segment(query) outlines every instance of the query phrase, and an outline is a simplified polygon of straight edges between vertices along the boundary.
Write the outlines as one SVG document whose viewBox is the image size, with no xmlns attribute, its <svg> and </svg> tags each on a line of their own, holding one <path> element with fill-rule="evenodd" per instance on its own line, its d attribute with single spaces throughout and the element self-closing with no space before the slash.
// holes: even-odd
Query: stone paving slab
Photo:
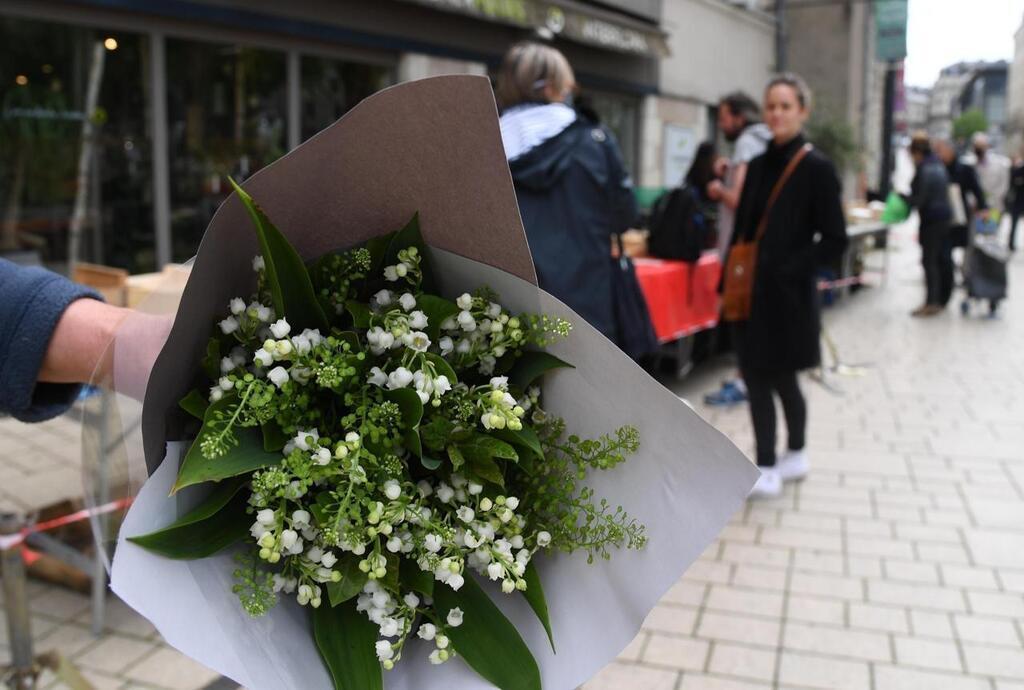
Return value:
<svg viewBox="0 0 1024 690">
<path fill-rule="evenodd" d="M 584 686 L 585 690 L 779 690 L 1024 689 L 1024 348 L 1024 300 L 1006 302 L 1001 320 L 964 319 L 954 310 L 926 322 L 907 317 L 923 293 L 912 229 L 904 227 L 894 239 L 888 285 L 865 290 L 826 313 L 825 324 L 845 363 L 867 365 L 863 377 L 828 376 L 840 395 L 805 377 L 801 380 L 809 401 L 812 474 L 777 500 L 748 503 L 649 615 L 640 633 L 615 661 Z M 32 582 L 33 632 L 40 650 L 59 648 L 101 689 L 198 690 L 218 680 L 215 674 L 164 645 L 152 626 L 111 596 L 106 631 L 99 640 L 90 634 L 88 599 L 50 586 Z M 0 419 L 0 508 L 27 510 L 81 494 L 78 422 L 66 418 L 31 427 Z M 750 455 L 753 447 L 747 408 L 710 409 L 698 401 L 732 371 L 727 360 L 704 365 L 673 389 Z M 1011 262 L 1011 289 L 1024 283 L 1024 256 Z M 0 630 L 0 664 L 8 658 L 6 629 Z M 40 687 L 57 687 L 52 675 Z"/>
</svg>

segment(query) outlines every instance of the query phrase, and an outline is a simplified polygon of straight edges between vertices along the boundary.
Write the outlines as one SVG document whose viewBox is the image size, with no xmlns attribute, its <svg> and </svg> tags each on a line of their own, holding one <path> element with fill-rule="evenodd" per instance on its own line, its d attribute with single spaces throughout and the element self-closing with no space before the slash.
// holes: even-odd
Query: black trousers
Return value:
<svg viewBox="0 0 1024 690">
<path fill-rule="evenodd" d="M 800 389 L 796 371 L 770 372 L 743 370 L 742 374 L 748 393 L 749 407 L 755 435 L 757 466 L 774 466 L 776 462 L 776 430 L 777 424 L 774 400 L 774 394 L 778 395 L 781 401 L 787 426 L 788 446 L 789 450 L 799 450 L 804 447 L 807 418 L 807 408 L 805 399 Z"/>
<path fill-rule="evenodd" d="M 922 249 L 922 264 L 925 276 L 926 294 L 925 303 L 929 305 L 944 306 L 951 295 L 953 286 L 952 242 L 948 228 L 944 226 L 922 227 L 920 234 L 920 242 Z"/>
<path fill-rule="evenodd" d="M 940 284 L 939 305 L 946 306 L 950 300 L 955 286 L 954 265 L 952 253 L 954 246 L 953 238 L 951 232 L 945 232 L 943 244 L 939 261 Z"/>
<path fill-rule="evenodd" d="M 1016 233 L 1017 223 L 1021 216 L 1024 215 L 1024 209 L 1014 208 L 1010 212 L 1010 230 L 1008 247 L 1012 251 L 1016 251 Z"/>
</svg>

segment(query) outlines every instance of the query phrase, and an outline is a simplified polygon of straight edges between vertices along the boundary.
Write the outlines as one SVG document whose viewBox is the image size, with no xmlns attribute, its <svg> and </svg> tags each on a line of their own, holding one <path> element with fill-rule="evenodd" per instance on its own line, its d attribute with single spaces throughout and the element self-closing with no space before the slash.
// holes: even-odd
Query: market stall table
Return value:
<svg viewBox="0 0 1024 690">
<path fill-rule="evenodd" d="M 707 252 L 695 263 L 645 258 L 634 259 L 638 280 L 643 291 L 658 340 L 663 344 L 676 343 L 677 355 L 680 373 L 688 369 L 693 334 L 717 326 L 719 314 L 719 302 L 718 287 L 721 271 L 721 262 L 716 252 Z"/>
</svg>

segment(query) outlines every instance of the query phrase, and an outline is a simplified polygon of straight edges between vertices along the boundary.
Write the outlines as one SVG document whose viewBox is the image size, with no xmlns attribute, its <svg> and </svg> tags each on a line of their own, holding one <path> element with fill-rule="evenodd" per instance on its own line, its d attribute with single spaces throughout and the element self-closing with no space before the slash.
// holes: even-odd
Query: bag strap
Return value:
<svg viewBox="0 0 1024 690">
<path fill-rule="evenodd" d="M 775 202 L 786 184 L 801 161 L 813 148 L 812 143 L 806 143 L 795 153 L 788 163 L 782 174 L 775 184 L 768 199 L 765 209 L 759 222 L 755 236 L 755 241 L 760 241 L 766 231 L 769 214 Z"/>
</svg>

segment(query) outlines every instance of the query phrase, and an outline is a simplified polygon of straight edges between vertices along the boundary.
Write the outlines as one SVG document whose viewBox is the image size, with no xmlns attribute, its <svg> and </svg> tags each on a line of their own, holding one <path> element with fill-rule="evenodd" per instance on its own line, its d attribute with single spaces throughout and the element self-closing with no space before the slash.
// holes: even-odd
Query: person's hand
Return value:
<svg viewBox="0 0 1024 690">
<path fill-rule="evenodd" d="M 730 162 L 728 158 L 720 156 L 713 162 L 713 171 L 715 176 L 719 178 L 724 178 L 728 170 Z"/>
<path fill-rule="evenodd" d="M 154 362 L 168 336 L 173 320 L 173 315 L 152 315 L 114 306 L 92 299 L 80 299 L 71 303 L 61 317 L 53 333 L 38 376 L 38 381 L 60 383 L 92 383 L 106 387 L 141 400 Z"/>
<path fill-rule="evenodd" d="M 719 201 L 722 197 L 722 193 L 724 189 L 724 185 L 718 180 L 713 180 L 706 185 L 706 194 L 712 201 Z"/>
</svg>

